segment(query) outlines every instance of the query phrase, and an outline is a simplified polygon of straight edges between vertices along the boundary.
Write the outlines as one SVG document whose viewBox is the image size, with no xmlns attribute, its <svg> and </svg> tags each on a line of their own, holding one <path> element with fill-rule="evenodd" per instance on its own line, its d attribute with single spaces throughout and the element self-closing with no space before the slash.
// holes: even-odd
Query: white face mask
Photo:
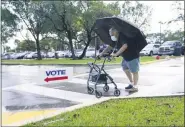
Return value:
<svg viewBox="0 0 185 127">
<path fill-rule="evenodd" d="M 115 36 L 111 36 L 112 41 L 117 41 L 117 38 Z"/>
</svg>

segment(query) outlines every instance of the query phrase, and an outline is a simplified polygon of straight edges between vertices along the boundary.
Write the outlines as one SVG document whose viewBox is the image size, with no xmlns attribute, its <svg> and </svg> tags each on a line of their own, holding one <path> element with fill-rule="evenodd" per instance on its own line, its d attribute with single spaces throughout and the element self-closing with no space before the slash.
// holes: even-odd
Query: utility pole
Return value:
<svg viewBox="0 0 185 127">
<path fill-rule="evenodd" d="M 160 24 L 160 45 L 161 43 L 161 22 Z"/>
<path fill-rule="evenodd" d="M 161 42 L 161 37 L 162 39 L 161 32 L 161 25 L 165 24 L 167 22 L 160 22 L 162 21 L 159 22 L 160 26 L 160 44 Z"/>
<path fill-rule="evenodd" d="M 161 43 L 161 26 L 162 22 L 161 21 L 159 22 L 160 26 L 160 45 Z"/>
</svg>

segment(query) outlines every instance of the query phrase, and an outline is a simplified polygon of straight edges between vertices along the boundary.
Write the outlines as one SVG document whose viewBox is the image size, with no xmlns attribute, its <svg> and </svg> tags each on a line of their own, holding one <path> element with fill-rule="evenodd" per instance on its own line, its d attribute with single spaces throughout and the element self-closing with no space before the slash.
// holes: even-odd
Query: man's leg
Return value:
<svg viewBox="0 0 185 127">
<path fill-rule="evenodd" d="M 139 76 L 138 72 L 134 72 L 136 73 L 133 73 L 133 85 L 136 86 L 138 82 Z"/>
<path fill-rule="evenodd" d="M 131 61 L 128 62 L 128 65 L 129 69 L 133 75 L 133 85 L 132 83 L 133 87 L 131 88 L 130 86 L 130 91 L 137 91 L 138 90 L 137 85 L 139 77 L 139 72 L 138 74 L 139 70 L 139 63 L 140 65 L 139 61 L 140 63 L 139 58 L 138 58 L 136 59 L 135 59 Z"/>
<path fill-rule="evenodd" d="M 131 83 L 133 83 L 132 75 L 129 69 L 125 69 L 124 71 L 130 82 Z"/>
<path fill-rule="evenodd" d="M 132 75 L 129 69 L 125 60 L 123 58 L 122 63 L 122 68 L 130 82 L 131 84 L 133 82 Z"/>
</svg>

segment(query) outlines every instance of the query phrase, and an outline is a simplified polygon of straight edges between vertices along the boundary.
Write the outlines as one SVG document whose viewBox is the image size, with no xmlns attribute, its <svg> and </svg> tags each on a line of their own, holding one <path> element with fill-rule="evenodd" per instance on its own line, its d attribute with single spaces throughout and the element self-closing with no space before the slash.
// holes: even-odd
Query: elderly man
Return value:
<svg viewBox="0 0 185 127">
<path fill-rule="evenodd" d="M 112 53 L 112 56 L 115 57 L 121 55 L 123 57 L 122 64 L 121 64 L 124 71 L 128 78 L 130 82 L 130 83 L 126 88 L 125 86 L 125 90 L 135 92 L 133 91 L 138 91 L 137 85 L 138 81 L 139 64 L 140 64 L 139 56 L 139 52 L 137 52 L 136 47 L 136 46 L 133 41 L 125 36 L 121 33 L 118 32 L 115 28 L 111 28 L 109 31 L 109 33 L 113 42 L 113 43 L 108 46 L 100 55 L 101 56 L 111 50 L 111 49 L 116 47 L 119 50 L 115 53 Z M 127 40 L 128 42 L 125 41 Z"/>
</svg>

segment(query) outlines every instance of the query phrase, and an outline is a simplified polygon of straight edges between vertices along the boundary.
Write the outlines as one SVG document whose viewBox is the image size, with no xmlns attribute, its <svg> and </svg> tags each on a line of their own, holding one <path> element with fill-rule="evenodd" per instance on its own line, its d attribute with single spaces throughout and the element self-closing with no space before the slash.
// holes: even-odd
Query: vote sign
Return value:
<svg viewBox="0 0 185 127">
<path fill-rule="evenodd" d="M 59 82 L 68 80 L 72 79 L 73 73 L 73 68 L 67 67 L 69 68 L 54 69 L 46 70 L 45 72 L 45 76 L 44 81 L 47 82 Z"/>
</svg>

